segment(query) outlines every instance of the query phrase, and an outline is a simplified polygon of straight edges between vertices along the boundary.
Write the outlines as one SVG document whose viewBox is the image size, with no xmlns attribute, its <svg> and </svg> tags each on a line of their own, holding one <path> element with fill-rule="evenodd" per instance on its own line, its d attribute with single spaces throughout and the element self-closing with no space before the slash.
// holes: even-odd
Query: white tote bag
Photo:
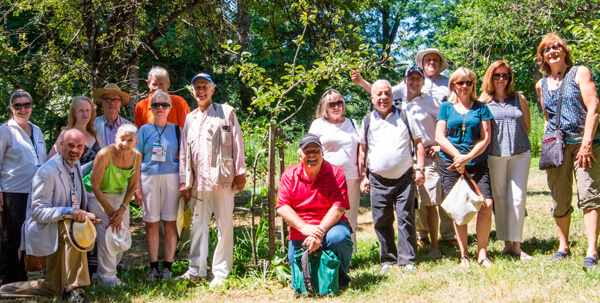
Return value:
<svg viewBox="0 0 600 303">
<path fill-rule="evenodd" d="M 442 203 L 441 206 L 457 225 L 463 225 L 467 224 L 472 220 L 479 210 L 484 202 L 484 198 L 481 194 L 475 182 L 471 179 L 478 193 L 473 192 L 463 174 L 459 179 Z"/>
</svg>

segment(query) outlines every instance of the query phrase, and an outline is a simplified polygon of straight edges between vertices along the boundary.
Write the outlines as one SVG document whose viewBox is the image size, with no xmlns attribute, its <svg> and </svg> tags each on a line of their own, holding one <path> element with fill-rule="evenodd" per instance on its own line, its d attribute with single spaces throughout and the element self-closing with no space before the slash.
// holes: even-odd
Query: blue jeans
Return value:
<svg viewBox="0 0 600 303">
<path fill-rule="evenodd" d="M 352 255 L 353 242 L 352 241 L 349 223 L 341 220 L 339 222 L 328 230 L 322 242 L 321 247 L 324 250 L 330 250 L 340 259 L 339 282 L 340 287 L 344 287 L 348 285 L 350 281 L 350 278 L 348 274 Z M 296 250 L 300 249 L 304 240 L 294 240 L 289 242 L 288 256 L 292 273 L 292 288 L 294 284 L 293 278 L 294 276 L 293 268 L 294 257 Z"/>
</svg>

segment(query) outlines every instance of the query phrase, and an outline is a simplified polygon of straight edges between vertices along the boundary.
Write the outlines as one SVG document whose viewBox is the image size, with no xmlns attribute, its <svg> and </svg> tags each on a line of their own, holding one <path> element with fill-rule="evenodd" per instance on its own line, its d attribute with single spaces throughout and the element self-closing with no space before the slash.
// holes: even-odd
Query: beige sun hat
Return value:
<svg viewBox="0 0 600 303">
<path fill-rule="evenodd" d="M 177 216 L 176 223 L 177 228 L 178 236 L 182 237 L 181 236 L 183 229 L 188 229 L 190 228 L 191 216 L 191 209 L 187 206 L 183 197 L 180 197 Z"/>
<path fill-rule="evenodd" d="M 67 232 L 67 237 L 69 242 L 78 250 L 82 252 L 87 252 L 92 250 L 94 246 L 97 234 L 95 227 L 87 216 L 84 222 L 79 222 L 72 220 L 74 219 L 67 218 L 63 221 Z"/>
<path fill-rule="evenodd" d="M 428 48 L 430 49 L 426 49 L 419 52 L 418 53 L 416 57 L 416 61 L 417 65 L 423 69 L 423 60 L 426 55 L 429 54 L 433 53 L 438 55 L 441 59 L 442 60 L 439 73 L 441 73 L 449 67 L 449 65 L 445 57 L 438 49 L 434 48 Z"/>
<path fill-rule="evenodd" d="M 114 83 L 108 83 L 102 88 L 100 88 L 95 91 L 92 95 L 93 98 L 99 101 L 103 101 L 102 100 L 103 95 L 108 94 L 116 94 L 120 96 L 121 97 L 122 105 L 125 105 L 129 103 L 130 99 L 130 95 L 126 92 L 122 91 L 118 85 Z"/>
<path fill-rule="evenodd" d="M 110 255 L 116 256 L 119 253 L 127 251 L 131 247 L 132 243 L 131 234 L 129 230 L 125 227 L 122 222 L 120 230 L 116 234 L 111 227 L 107 227 L 105 238 L 106 247 Z"/>
</svg>

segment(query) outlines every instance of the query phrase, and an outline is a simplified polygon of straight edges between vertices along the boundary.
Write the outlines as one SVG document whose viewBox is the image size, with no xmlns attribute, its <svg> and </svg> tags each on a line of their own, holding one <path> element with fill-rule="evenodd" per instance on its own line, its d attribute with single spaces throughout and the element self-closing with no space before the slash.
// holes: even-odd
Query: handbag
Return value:
<svg viewBox="0 0 600 303">
<path fill-rule="evenodd" d="M 564 150 L 565 146 L 564 139 L 564 134 L 560 127 L 560 121 L 562 105 L 562 100 L 565 81 L 562 81 L 559 89 L 559 93 L 555 118 L 556 129 L 552 132 L 543 136 L 540 151 L 539 169 L 544 170 L 561 166 L 564 160 Z M 571 67 L 569 67 L 565 73 L 563 80 L 566 78 L 570 71 Z"/>
<path fill-rule="evenodd" d="M 28 272 L 36 272 L 45 269 L 46 263 L 46 258 L 45 256 L 41 257 L 30 255 L 29 255 L 25 252 L 24 260 L 25 266 L 25 270 Z"/>
<path fill-rule="evenodd" d="M 469 223 L 475 216 L 481 207 L 484 201 L 484 198 L 479 189 L 475 181 L 471 177 L 468 172 L 465 172 L 458 180 L 449 193 L 443 201 L 441 206 L 457 225 L 464 225 Z M 475 194 L 465 179 L 465 178 L 470 180 L 476 191 Z"/>
<path fill-rule="evenodd" d="M 340 261 L 332 251 L 319 249 L 311 253 L 304 247 L 295 252 L 293 266 L 295 297 L 316 295 L 327 296 L 339 295 L 339 279 Z"/>
</svg>

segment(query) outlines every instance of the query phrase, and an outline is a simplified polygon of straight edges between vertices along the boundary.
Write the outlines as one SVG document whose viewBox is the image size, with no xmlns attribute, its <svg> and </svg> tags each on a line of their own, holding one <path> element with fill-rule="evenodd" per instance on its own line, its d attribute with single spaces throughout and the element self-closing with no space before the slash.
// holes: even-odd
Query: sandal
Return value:
<svg viewBox="0 0 600 303">
<path fill-rule="evenodd" d="M 492 264 L 490 260 L 486 257 L 478 261 L 478 264 L 482 267 L 487 268 L 491 268 L 492 266 Z"/>
<path fill-rule="evenodd" d="M 557 251 L 555 255 L 550 259 L 548 260 L 551 262 L 560 261 L 570 256 L 571 255 L 570 251 L 562 252 L 564 251 Z"/>
</svg>

